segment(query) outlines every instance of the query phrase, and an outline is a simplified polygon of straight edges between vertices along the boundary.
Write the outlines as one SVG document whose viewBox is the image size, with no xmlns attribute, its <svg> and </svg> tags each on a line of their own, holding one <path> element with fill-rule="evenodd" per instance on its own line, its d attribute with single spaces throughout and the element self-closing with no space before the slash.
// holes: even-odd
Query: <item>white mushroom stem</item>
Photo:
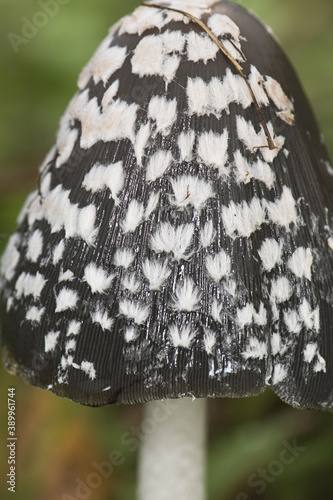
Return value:
<svg viewBox="0 0 333 500">
<path fill-rule="evenodd" d="M 206 435 L 206 413 L 207 399 L 199 399 L 183 398 L 175 400 L 154 401 L 144 404 L 144 413 L 141 427 L 142 433 L 142 438 L 139 461 L 138 482 L 138 500 L 205 500 Z"/>
</svg>

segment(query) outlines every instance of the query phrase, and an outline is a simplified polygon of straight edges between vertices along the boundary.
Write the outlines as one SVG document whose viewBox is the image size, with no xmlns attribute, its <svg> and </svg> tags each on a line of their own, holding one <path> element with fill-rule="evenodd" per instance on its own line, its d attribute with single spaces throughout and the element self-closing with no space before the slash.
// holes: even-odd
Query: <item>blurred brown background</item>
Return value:
<svg viewBox="0 0 333 500">
<path fill-rule="evenodd" d="M 22 37 L 22 29 L 41 9 L 42 0 L 0 0 L 0 57 L 1 69 L 0 92 L 0 247 L 1 252 L 9 235 L 14 229 L 16 216 L 26 196 L 36 186 L 37 168 L 54 141 L 59 119 L 76 88 L 77 75 L 106 34 L 109 27 L 123 15 L 131 11 L 139 3 L 132 0 L 63 0 L 57 12 L 24 43 L 18 43 L 16 52 L 8 37 L 9 33 Z M 118 450 L 123 459 L 108 478 L 103 479 L 98 487 L 81 489 L 82 497 L 93 500 L 129 500 L 135 497 L 136 454 L 121 439 L 124 433 L 134 433 L 133 428 L 140 425 L 140 405 L 125 407 L 85 408 L 28 385 L 18 378 L 8 375 L 0 366 L 0 499 L 33 500 L 74 500 L 77 484 L 86 485 L 90 474 L 95 471 L 93 464 L 107 460 L 111 451 Z M 238 400 L 217 400 L 209 403 L 208 500 L 298 500 L 332 500 L 333 442 L 333 419 L 331 415 L 293 409 L 279 401 L 269 390 L 261 397 Z M 273 28 L 297 70 L 315 111 L 332 158 L 333 154 L 333 4 L 332 0 L 244 0 L 237 2 L 252 10 Z M 18 443 L 17 448 L 16 495 L 7 492 L 6 480 L 8 451 L 4 439 L 7 434 L 7 391 L 9 387 L 16 387 Z M 291 463 L 283 464 L 279 459 L 288 442 L 291 446 L 294 440 L 303 448 Z"/>
</svg>

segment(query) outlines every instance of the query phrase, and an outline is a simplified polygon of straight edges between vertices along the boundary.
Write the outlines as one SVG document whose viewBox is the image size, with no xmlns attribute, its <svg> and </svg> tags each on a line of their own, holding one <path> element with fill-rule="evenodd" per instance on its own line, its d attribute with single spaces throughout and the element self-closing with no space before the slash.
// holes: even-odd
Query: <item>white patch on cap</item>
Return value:
<svg viewBox="0 0 333 500">
<path fill-rule="evenodd" d="M 14 276 L 16 267 L 19 262 L 20 258 L 20 254 L 16 247 L 20 242 L 20 236 L 17 234 L 15 234 L 10 237 L 5 250 L 2 256 L 1 261 L 1 275 L 9 282 Z"/>
<path fill-rule="evenodd" d="M 257 338 L 251 337 L 250 337 L 246 351 L 242 353 L 242 356 L 246 359 L 254 358 L 255 359 L 262 359 L 266 357 L 267 355 L 267 346 L 265 342 L 260 342 Z"/>
<path fill-rule="evenodd" d="M 299 307 L 299 317 L 303 322 L 307 329 L 312 330 L 313 330 L 318 333 L 319 333 L 320 329 L 320 316 L 319 307 L 313 310 L 312 309 L 309 303 L 305 298 L 302 303 Z"/>
<path fill-rule="evenodd" d="M 90 287 L 93 294 L 96 293 L 102 294 L 106 292 L 110 288 L 113 278 L 114 280 L 115 275 L 108 275 L 106 271 L 102 268 L 97 266 L 92 262 L 86 266 L 84 272 L 84 279 Z"/>
<path fill-rule="evenodd" d="M 213 303 L 212 301 L 211 315 L 215 322 L 222 323 L 221 318 L 221 314 L 223 306 L 221 302 L 220 304 L 217 299 L 214 298 Z"/>
<path fill-rule="evenodd" d="M 67 162 L 71 155 L 75 144 L 77 140 L 79 133 L 78 129 L 69 130 L 63 137 L 59 132 L 57 140 L 57 146 L 59 155 L 56 160 L 56 169 L 62 165 Z"/>
<path fill-rule="evenodd" d="M 115 253 L 114 260 L 114 264 L 119 267 L 122 267 L 126 269 L 131 265 L 135 257 L 134 253 L 129 249 L 125 248 L 121 248 L 123 249 L 117 249 Z"/>
<path fill-rule="evenodd" d="M 174 198 L 171 202 L 179 207 L 177 208 L 182 208 L 188 205 L 192 205 L 199 213 L 206 203 L 208 199 L 214 196 L 214 192 L 211 183 L 190 175 L 184 175 L 175 179 L 170 179 L 174 194 Z"/>
<path fill-rule="evenodd" d="M 237 308 L 237 322 L 240 328 L 244 328 L 247 325 L 254 323 L 259 326 L 265 326 L 267 323 L 267 313 L 263 304 L 260 302 L 259 312 L 257 313 L 253 305 L 249 303 L 241 309 Z"/>
<path fill-rule="evenodd" d="M 41 206 L 38 198 L 31 204 L 29 216 L 29 224 L 32 225 L 36 220 L 45 219 L 50 224 L 52 233 L 56 233 L 64 229 L 66 234 L 66 238 L 74 237 L 78 237 L 84 240 L 89 245 L 93 245 L 99 229 L 95 228 L 96 207 L 93 205 L 88 205 L 83 208 L 79 208 L 77 204 L 72 204 L 70 200 L 70 190 L 63 190 L 62 185 L 57 185 L 47 196 L 43 201 Z"/>
<path fill-rule="evenodd" d="M 126 275 L 124 276 L 121 282 L 122 287 L 126 289 L 131 293 L 134 294 L 139 292 L 141 288 L 142 284 L 141 283 L 137 278 L 136 274 L 132 273 L 134 274 Z"/>
<path fill-rule="evenodd" d="M 246 59 L 240 51 L 242 46 L 238 43 L 233 42 L 229 40 L 223 40 L 223 43 L 224 47 L 235 60 L 241 63 L 246 61 Z M 238 51 L 236 47 L 238 47 Z"/>
<path fill-rule="evenodd" d="M 6 304 L 6 310 L 7 312 L 10 311 L 11 307 L 12 308 L 14 300 L 13 296 L 12 296 L 8 298 Z"/>
<path fill-rule="evenodd" d="M 287 278 L 285 277 L 280 277 L 273 281 L 272 280 L 271 289 L 271 300 L 277 303 L 281 303 L 286 301 L 289 300 L 292 294 L 292 289 L 290 284 Z"/>
<path fill-rule="evenodd" d="M 313 333 L 320 333 L 320 312 L 318 307 L 313 310 L 308 302 L 305 298 L 299 307 L 298 312 L 294 310 L 290 310 L 284 313 L 284 321 L 290 333 L 299 334 L 301 330 L 304 326 Z"/>
<path fill-rule="evenodd" d="M 173 254 L 175 260 L 188 259 L 191 255 L 186 253 L 191 244 L 194 232 L 194 224 L 187 224 L 181 225 L 175 228 L 172 224 L 165 222 L 158 225 L 155 234 L 152 235 L 151 240 L 151 249 L 157 253 L 164 252 Z"/>
<path fill-rule="evenodd" d="M 149 197 L 146 208 L 145 209 L 144 216 L 145 220 L 149 219 L 150 215 L 155 211 L 158 206 L 160 198 L 160 193 L 158 192 L 152 192 Z"/>
<path fill-rule="evenodd" d="M 200 135 L 198 145 L 198 152 L 199 160 L 207 165 L 218 169 L 220 177 L 229 175 L 229 170 L 225 166 L 228 159 L 227 148 L 228 150 L 228 131 L 226 130 L 221 134 L 216 134 L 212 131 L 208 132 L 204 132 Z"/>
<path fill-rule="evenodd" d="M 295 124 L 295 115 L 292 113 L 285 111 L 278 111 L 280 112 L 276 112 L 276 115 L 282 120 L 286 123 L 291 126 L 294 126 Z M 284 152 L 286 151 L 285 149 Z M 289 155 L 289 152 L 288 153 Z"/>
<path fill-rule="evenodd" d="M 33 306 L 29 308 L 26 314 L 26 320 L 33 322 L 40 323 L 43 315 L 45 311 L 45 308 L 39 308 L 35 306 Z"/>
<path fill-rule="evenodd" d="M 39 298 L 45 285 L 47 281 L 41 273 L 37 272 L 36 275 L 31 275 L 33 274 L 22 272 L 18 278 L 15 285 L 16 297 L 20 298 L 23 296 L 27 296 L 32 295 L 35 299 Z"/>
<path fill-rule="evenodd" d="M 166 280 L 167 280 L 171 273 L 171 269 L 168 268 L 168 261 L 166 260 L 162 262 L 155 260 L 150 260 L 147 258 L 143 263 L 142 267 L 144 275 L 149 282 L 149 290 L 159 290 L 163 285 Z"/>
<path fill-rule="evenodd" d="M 143 203 L 139 202 L 135 199 L 132 199 L 128 205 L 125 217 L 121 222 L 121 227 L 124 233 L 134 232 L 139 225 L 140 225 L 143 220 L 144 212 L 144 208 Z"/>
<path fill-rule="evenodd" d="M 70 104 L 67 112 L 64 117 L 64 119 L 80 120 L 81 124 L 81 135 L 80 144 L 82 149 L 88 149 L 98 142 L 101 141 L 107 142 L 125 139 L 129 139 L 134 143 L 134 131 L 137 113 L 139 106 L 134 103 L 128 104 L 124 101 L 117 99 L 110 103 L 105 110 L 101 109 L 97 97 L 89 98 L 89 94 L 88 89 L 74 97 Z"/>
<path fill-rule="evenodd" d="M 216 235 L 216 230 L 214 229 L 213 222 L 214 221 L 210 220 L 201 228 L 200 233 L 200 244 L 202 248 L 208 248 L 212 243 Z"/>
<path fill-rule="evenodd" d="M 281 335 L 278 333 L 274 333 L 271 337 L 271 353 L 274 357 L 275 356 L 280 353 L 281 353 L 282 349 L 281 340 L 282 342 Z"/>
<path fill-rule="evenodd" d="M 108 330 L 110 330 L 114 322 L 114 320 L 108 316 L 108 311 L 100 306 L 98 306 L 96 310 L 91 314 L 91 318 L 93 323 L 99 324 L 103 331 Z"/>
<path fill-rule="evenodd" d="M 68 326 L 67 333 L 66 335 L 68 336 L 73 335 L 78 335 L 80 332 L 81 326 L 81 322 L 75 321 L 76 320 L 71 320 Z"/>
<path fill-rule="evenodd" d="M 160 133 L 163 135 L 168 135 L 171 129 L 177 118 L 177 99 L 169 100 L 162 96 L 153 96 L 149 102 L 148 111 L 148 117 L 156 123 L 156 133 Z"/>
<path fill-rule="evenodd" d="M 267 147 L 267 139 L 262 125 L 260 125 L 260 133 L 256 132 L 252 123 L 247 121 L 241 116 L 237 116 L 237 132 L 239 138 L 252 154 L 259 148 L 265 162 L 271 163 L 279 153 L 283 146 L 285 141 L 285 138 L 281 136 L 275 136 L 274 130 L 271 122 L 267 122 L 267 127 L 273 140 L 275 147 L 276 148 L 271 150 Z"/>
<path fill-rule="evenodd" d="M 167 30 L 163 34 L 159 35 L 161 36 L 166 53 L 178 52 L 182 52 L 184 48 L 186 40 L 186 38 L 182 32 L 180 31 L 171 31 Z"/>
<path fill-rule="evenodd" d="M 61 290 L 56 298 L 56 307 L 55 312 L 57 313 L 62 312 L 69 309 L 74 309 L 76 306 L 79 299 L 79 297 L 76 291 L 69 289 L 65 287 Z"/>
<path fill-rule="evenodd" d="M 206 83 L 201 77 L 197 77 L 195 78 L 188 78 L 186 91 L 187 95 L 189 112 L 192 116 L 192 114 L 196 114 L 200 116 L 207 114 L 210 114 L 211 107 L 210 91 L 210 83 Z"/>
<path fill-rule="evenodd" d="M 181 132 L 178 137 L 178 145 L 180 153 L 180 160 L 181 162 L 185 161 L 189 161 L 192 159 L 193 155 L 194 144 L 195 138 L 195 131 L 191 130 L 186 132 Z"/>
<path fill-rule="evenodd" d="M 216 231 L 214 228 L 213 221 L 209 220 L 200 231 L 200 246 L 203 248 L 207 248 L 212 244 L 214 239 L 216 235 Z"/>
<path fill-rule="evenodd" d="M 184 281 L 178 283 L 176 287 L 175 293 L 172 306 L 174 310 L 183 311 L 187 311 L 189 312 L 194 311 L 200 308 L 201 291 L 195 284 L 193 280 L 189 277 L 185 277 Z"/>
<path fill-rule="evenodd" d="M 188 24 L 190 20 L 181 13 L 168 10 L 163 10 L 163 1 L 161 4 L 161 8 L 154 9 L 143 6 L 138 7 L 132 14 L 124 18 L 111 29 L 115 32 L 119 27 L 119 34 L 126 33 L 138 34 L 140 35 L 145 31 L 152 28 L 160 30 L 166 25 L 173 21 L 180 22 Z M 172 3 L 172 7 L 185 11 L 200 19 L 204 13 L 209 13 L 209 8 L 216 3 L 216 0 L 193 0 L 187 4 L 181 1 L 175 1 Z M 157 5 L 160 3 L 157 0 Z"/>
<path fill-rule="evenodd" d="M 290 310 L 285 312 L 284 313 L 284 321 L 287 328 L 290 333 L 299 334 L 303 326 L 302 322 L 300 322 L 300 319 L 297 313 L 298 312 L 294 310 Z"/>
<path fill-rule="evenodd" d="M 328 238 L 327 242 L 330 249 L 333 250 L 333 237 L 329 237 L 331 238 Z"/>
<path fill-rule="evenodd" d="M 104 112 L 108 106 L 115 101 L 114 100 L 119 88 L 119 80 L 115 80 L 112 84 L 106 91 L 103 96 L 102 101 L 102 106 Z"/>
<path fill-rule="evenodd" d="M 58 338 L 60 334 L 60 331 L 51 331 L 46 335 L 44 340 L 45 344 L 45 352 L 52 352 L 55 348 L 56 347 Z"/>
<path fill-rule="evenodd" d="M 281 383 L 287 376 L 287 372 L 285 368 L 284 368 L 282 364 L 276 364 L 275 366 L 274 364 L 272 383 L 272 385 L 275 385 Z"/>
<path fill-rule="evenodd" d="M 226 15 L 222 14 L 214 14 L 208 18 L 207 24 L 216 37 L 224 36 L 230 34 L 234 41 L 238 41 L 240 37 L 240 29 L 231 18 Z"/>
<path fill-rule="evenodd" d="M 275 174 L 267 163 L 263 161 L 259 160 L 251 165 L 238 149 L 237 150 L 234 155 L 234 165 L 236 169 L 235 173 L 237 182 L 246 184 L 250 182 L 251 179 L 255 179 L 262 182 L 266 184 L 269 189 L 272 188 L 275 181 Z"/>
<path fill-rule="evenodd" d="M 81 370 L 88 375 L 90 380 L 94 380 L 96 377 L 96 371 L 94 367 L 93 363 L 92 363 L 85 360 L 81 362 Z"/>
<path fill-rule="evenodd" d="M 155 154 L 151 156 L 148 163 L 146 177 L 147 181 L 154 181 L 163 176 L 163 175 L 170 166 L 172 161 L 172 155 L 171 151 L 167 151 L 159 150 Z"/>
<path fill-rule="evenodd" d="M 132 72 L 139 75 L 140 77 L 152 75 L 157 75 L 163 77 L 167 83 L 171 82 L 174 78 L 179 66 L 181 60 L 180 56 L 170 53 L 174 52 L 173 47 L 168 48 L 169 40 L 161 35 L 149 35 L 142 38 L 134 50 L 133 56 L 131 60 L 132 68 Z"/>
<path fill-rule="evenodd" d="M 210 276 L 215 282 L 219 283 L 223 277 L 225 277 L 230 273 L 231 269 L 231 262 L 230 258 L 224 250 L 220 250 L 218 254 L 212 256 L 208 255 L 206 259 L 206 267 L 207 271 Z"/>
<path fill-rule="evenodd" d="M 310 249 L 308 248 L 300 247 L 296 249 L 296 250 L 288 261 L 287 264 L 290 270 L 299 278 L 305 278 L 311 281 L 311 268 L 313 261 L 313 257 Z"/>
<path fill-rule="evenodd" d="M 126 58 L 127 52 L 126 47 L 113 46 L 113 47 L 98 51 L 93 57 L 90 62 L 90 68 L 95 84 L 102 80 L 105 85 L 110 77 L 120 68 L 121 68 Z"/>
<path fill-rule="evenodd" d="M 264 83 L 266 91 L 273 102 L 280 111 L 286 111 L 292 113 L 294 109 L 294 106 L 283 90 L 279 82 L 272 78 L 267 75 Z"/>
<path fill-rule="evenodd" d="M 216 333 L 206 328 L 204 328 L 205 334 L 203 338 L 204 349 L 208 355 L 211 355 L 213 351 L 213 349 L 216 343 Z"/>
<path fill-rule="evenodd" d="M 88 245 L 92 245 L 95 241 L 97 236 L 98 230 L 95 226 L 96 214 L 96 207 L 93 205 L 89 205 L 78 210 L 78 223 L 76 232 L 77 236 L 78 236 L 88 243 Z"/>
<path fill-rule="evenodd" d="M 136 329 L 137 328 L 131 327 L 127 327 L 124 333 L 125 342 L 129 343 L 134 341 L 138 338 L 139 334 Z"/>
<path fill-rule="evenodd" d="M 124 316 L 131 320 L 133 320 L 136 324 L 140 325 L 146 322 L 150 314 L 150 307 L 138 301 L 124 299 L 119 301 L 119 313 Z"/>
<path fill-rule="evenodd" d="M 58 282 L 61 283 L 59 282 L 69 281 L 73 281 L 75 278 L 74 273 L 70 270 L 68 270 L 64 272 L 61 271 L 59 274 Z"/>
<path fill-rule="evenodd" d="M 100 116 L 101 136 L 97 136 L 97 140 L 93 139 L 93 145 L 99 140 L 107 142 L 125 139 L 131 139 L 134 143 L 134 129 L 137 115 L 138 105 L 133 103 L 129 104 L 118 99 L 106 108 L 106 112 Z M 84 134 L 84 129 L 82 129 L 81 143 L 84 142 L 83 136 Z M 88 125 L 87 137 L 89 142 L 89 136 L 90 128 Z M 87 144 L 81 147 L 90 147 L 92 144 Z"/>
<path fill-rule="evenodd" d="M 80 89 L 83 90 L 89 82 L 92 75 L 93 69 L 94 64 L 96 60 L 98 61 L 109 48 L 113 39 L 113 37 L 110 33 L 102 42 L 93 55 L 91 59 L 82 70 L 79 76 L 77 84 Z"/>
<path fill-rule="evenodd" d="M 318 344 L 316 343 L 311 342 L 306 345 L 306 346 L 303 352 L 304 360 L 305 362 L 310 363 L 317 357 L 318 359 L 316 366 L 314 369 L 315 372 L 322 371 L 326 372 L 326 363 L 325 361 L 319 353 L 318 348 Z"/>
<path fill-rule="evenodd" d="M 61 369 L 65 370 L 67 367 L 71 366 L 74 368 L 78 369 L 79 367 L 76 363 L 72 362 L 74 361 L 74 359 L 72 355 L 67 355 L 69 356 L 62 356 L 60 364 L 61 368 Z M 58 381 L 59 383 L 68 382 L 68 378 L 67 373 L 65 374 L 59 375 Z"/>
<path fill-rule="evenodd" d="M 191 325 L 186 325 L 180 328 L 174 324 L 169 328 L 169 335 L 172 345 L 176 347 L 190 348 L 192 342 L 196 335 L 196 331 L 192 329 Z"/>
<path fill-rule="evenodd" d="M 62 260 L 63 255 L 65 248 L 65 240 L 63 239 L 54 247 L 53 254 L 53 265 L 55 265 L 60 261 Z"/>
<path fill-rule="evenodd" d="M 241 76 L 233 74 L 228 68 L 222 82 L 220 78 L 214 77 L 207 83 L 199 77 L 193 78 L 188 77 L 186 91 L 187 95 L 189 114 L 196 114 L 200 116 L 213 114 L 219 119 L 223 110 L 229 115 L 229 107 L 231 103 L 236 103 L 247 109 L 253 102 L 250 94 L 245 82 Z"/>
<path fill-rule="evenodd" d="M 308 343 L 305 348 L 304 351 L 304 358 L 305 362 L 310 363 L 311 363 L 315 356 L 316 356 L 318 348 L 318 344 L 316 343 Z"/>
<path fill-rule="evenodd" d="M 314 372 L 317 372 L 315 373 L 322 371 L 326 373 L 326 362 L 324 358 L 317 352 L 317 361 L 314 367 Z"/>
<path fill-rule="evenodd" d="M 251 65 L 251 71 L 248 80 L 257 100 L 257 103 L 261 106 L 268 106 L 269 104 L 269 99 L 265 91 L 264 83 L 265 84 L 263 77 L 255 66 Z"/>
<path fill-rule="evenodd" d="M 148 123 L 141 125 L 135 137 L 135 140 L 133 145 L 137 163 L 140 167 L 142 164 L 142 157 L 144 156 L 145 148 L 147 147 L 149 140 L 151 136 L 151 126 L 150 122 L 146 122 Z"/>
<path fill-rule="evenodd" d="M 166 23 L 163 16 L 164 12 L 160 9 L 156 9 L 148 8 L 143 6 L 139 6 L 131 14 L 126 16 L 117 23 L 112 29 L 119 29 L 119 35 L 126 33 L 134 34 L 141 36 L 143 32 L 147 30 L 152 28 L 156 28 L 161 29 Z"/>
<path fill-rule="evenodd" d="M 212 101 L 217 98 L 222 99 L 220 106 L 223 106 L 220 110 L 226 110 L 229 114 L 229 104 L 234 103 L 241 105 L 245 110 L 253 104 L 253 100 L 248 88 L 243 78 L 239 75 L 233 73 L 228 67 L 227 69 L 222 84 L 218 78 L 213 78 L 211 82 L 211 86 L 214 82 L 212 97 Z M 218 105 L 216 102 L 215 106 Z"/>
<path fill-rule="evenodd" d="M 259 199 L 254 197 L 249 204 L 244 201 L 239 204 L 235 204 L 232 200 L 228 206 L 222 206 L 222 217 L 224 228 L 228 236 L 232 238 L 241 237 L 248 237 L 257 230 L 258 230 L 265 221 L 265 211 Z"/>
<path fill-rule="evenodd" d="M 118 162 L 105 165 L 101 165 L 100 163 L 96 163 L 85 176 L 83 180 L 82 187 L 94 193 L 105 190 L 107 187 L 111 192 L 111 194 L 117 206 L 119 202 L 118 196 L 124 185 L 125 177 L 122 162 Z"/>
<path fill-rule="evenodd" d="M 197 33 L 194 31 L 190 31 L 187 35 L 187 60 L 195 62 L 202 61 L 206 64 L 210 60 L 215 60 L 217 53 L 219 49 L 215 42 L 208 37 L 206 33 L 202 34 Z"/>
<path fill-rule="evenodd" d="M 281 263 L 282 259 L 282 244 L 274 239 L 268 239 L 268 238 L 264 240 L 258 253 L 261 259 L 263 267 L 265 271 L 270 271 L 277 265 Z"/>
<path fill-rule="evenodd" d="M 297 216 L 296 206 L 296 202 L 289 187 L 284 187 L 280 199 L 278 199 L 274 202 L 266 202 L 266 205 L 268 216 L 273 223 L 287 228 L 291 223 L 297 224 L 298 217 Z"/>
</svg>

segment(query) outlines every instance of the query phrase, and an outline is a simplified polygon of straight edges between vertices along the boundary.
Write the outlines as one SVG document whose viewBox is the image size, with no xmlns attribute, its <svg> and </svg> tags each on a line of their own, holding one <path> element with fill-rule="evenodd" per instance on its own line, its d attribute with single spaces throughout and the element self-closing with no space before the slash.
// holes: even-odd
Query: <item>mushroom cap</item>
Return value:
<svg viewBox="0 0 333 500">
<path fill-rule="evenodd" d="M 268 385 L 285 401 L 297 407 L 333 410 L 333 169 L 308 101 L 284 53 L 264 25 L 240 6 L 223 0 L 216 3 L 208 0 L 185 6 L 172 2 L 163 5 L 184 9 L 203 21 L 244 69 L 276 148 L 270 150 L 250 92 L 236 68 L 198 24 L 175 11 L 141 6 L 115 25 L 79 77 L 79 88 L 62 118 L 57 141 L 41 167 L 39 188 L 29 197 L 19 217 L 18 227 L 2 257 L 1 294 L 1 339 L 5 368 L 38 386 L 85 405 L 96 406 L 185 396 L 206 397 L 239 397 L 259 395 Z"/>
</svg>

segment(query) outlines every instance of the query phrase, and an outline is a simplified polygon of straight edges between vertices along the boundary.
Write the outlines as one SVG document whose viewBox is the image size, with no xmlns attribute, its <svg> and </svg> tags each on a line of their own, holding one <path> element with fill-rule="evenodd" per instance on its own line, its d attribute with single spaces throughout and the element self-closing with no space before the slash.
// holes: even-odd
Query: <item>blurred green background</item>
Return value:
<svg viewBox="0 0 333 500">
<path fill-rule="evenodd" d="M 23 24 L 41 10 L 40 1 L 26 0 L 0 0 L 0 60 L 1 64 L 0 99 L 0 252 L 3 248 L 8 236 L 14 229 L 16 216 L 26 196 L 36 186 L 37 168 L 54 141 L 59 119 L 76 88 L 77 75 L 106 34 L 109 27 L 123 15 L 131 11 L 139 3 L 133 0 L 63 0 L 58 12 L 25 44 L 20 44 L 16 54 L 8 38 L 9 33 L 21 35 Z M 86 498 L 93 500 L 127 500 L 135 498 L 136 455 L 121 443 L 121 434 L 140 424 L 141 405 L 123 407 L 85 408 L 28 385 L 18 378 L 10 376 L 0 366 L 0 499 L 13 498 L 17 500 L 62 500 L 75 498 L 76 478 L 86 479 L 94 470 L 92 463 L 107 460 L 111 450 L 120 450 L 125 461 Z M 333 420 L 330 414 L 294 410 L 281 402 L 269 390 L 259 398 L 209 401 L 208 500 L 246 500 L 259 498 L 263 500 L 331 500 L 333 496 L 332 486 L 333 456 Z M 299 75 L 314 108 L 332 158 L 333 154 L 332 84 L 333 76 L 333 0 L 243 0 L 238 3 L 252 10 L 273 28 Z M 17 486 L 15 495 L 7 492 L 6 481 L 8 452 L 5 444 L 8 387 L 16 387 L 18 440 L 17 455 Z M 287 443 L 295 441 L 304 448 L 291 464 L 282 466 L 279 457 Z M 258 493 L 260 469 L 269 471 L 263 492 Z"/>
</svg>

